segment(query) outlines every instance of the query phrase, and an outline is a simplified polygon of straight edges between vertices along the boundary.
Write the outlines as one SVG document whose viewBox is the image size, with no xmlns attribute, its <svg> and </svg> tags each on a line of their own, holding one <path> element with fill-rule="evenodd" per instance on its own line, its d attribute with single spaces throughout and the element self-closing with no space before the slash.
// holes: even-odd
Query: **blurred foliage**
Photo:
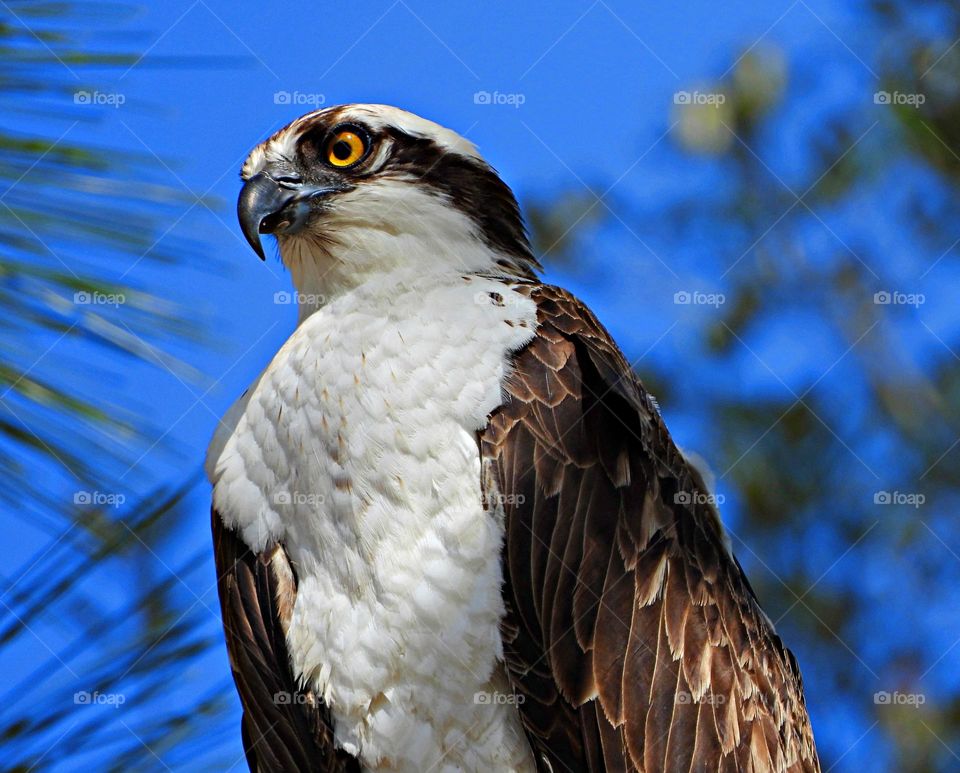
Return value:
<svg viewBox="0 0 960 773">
<path fill-rule="evenodd" d="M 198 482 L 198 475 L 175 488 L 155 488 L 135 468 L 143 453 L 166 442 L 163 430 L 151 425 L 123 378 L 123 363 L 133 357 L 191 378 L 189 368 L 163 351 L 173 345 L 202 345 L 198 316 L 141 283 L 151 267 L 181 265 L 197 248 L 168 231 L 198 199 L 184 189 L 167 187 L 154 156 L 125 153 L 73 139 L 76 126 L 95 124 L 112 105 L 96 102 L 97 82 L 87 73 L 124 70 L 140 63 L 142 45 L 117 53 L 124 39 L 102 33 L 132 9 L 104 2 L 0 2 L 0 501 L 6 514 L 50 533 L 50 542 L 12 575 L 1 569 L 0 645 L 4 652 L 6 682 L 0 706 L 0 768 L 11 770 L 46 770 L 70 762 L 74 769 L 143 770 L 201 759 L 198 741 L 206 742 L 230 707 L 229 673 L 201 679 L 202 691 L 190 677 L 221 643 L 208 543 L 168 567 L 158 555 L 176 536 L 185 516 L 184 497 Z M 63 492 L 110 492 L 104 507 Z M 175 676 L 192 687 L 177 696 Z M 235 761 L 226 751 L 216 758 L 223 767 Z M 192 587 L 209 589 L 198 597 Z"/>
<path fill-rule="evenodd" d="M 960 434 L 960 331 L 956 327 L 960 225 L 960 3 L 889 1 L 861 6 L 857 24 L 870 29 L 871 48 L 849 28 L 836 31 L 841 66 L 778 48 L 770 38 L 744 52 L 718 82 L 691 87 L 674 107 L 674 143 L 667 162 L 694 181 L 686 193 L 629 214 L 638 233 L 663 233 L 660 256 L 695 256 L 696 265 L 675 262 L 677 272 L 712 278 L 727 300 L 715 313 L 700 315 L 694 338 L 698 351 L 641 365 L 641 376 L 661 398 L 669 417 L 687 417 L 704 429 L 701 452 L 714 466 L 734 520 L 733 543 L 771 617 L 800 658 L 825 770 L 870 748 L 870 770 L 956 771 L 960 738 L 960 690 L 955 589 L 960 581 L 955 510 L 960 482 L 955 445 Z M 594 226 L 564 235 L 566 254 L 615 223 L 600 207 L 603 218 Z M 921 494 L 921 507 L 875 504 L 882 491 Z M 875 293 L 925 293 L 926 305 L 878 304 Z M 640 250 L 638 265 L 672 294 L 672 281 Z M 876 692 L 920 697 L 909 703 L 877 703 Z"/>
<path fill-rule="evenodd" d="M 150 182 L 151 155 L 133 155 L 74 141 L 70 135 L 78 124 L 99 120 L 110 106 L 93 104 L 91 95 L 101 93 L 80 74 L 87 68 L 134 65 L 139 56 L 83 50 L 68 28 L 120 12 L 117 6 L 95 3 L 34 3 L 13 1 L 0 8 L 0 216 L 0 428 L 0 501 L 15 510 L 45 497 L 49 488 L 28 474 L 32 458 L 54 455 L 79 482 L 108 485 L 101 475 L 111 461 L 132 462 L 140 452 L 137 439 L 160 436 L 131 406 L 119 405 L 110 389 L 85 390 L 63 378 L 61 362 L 65 355 L 77 359 L 77 369 L 98 356 L 120 353 L 155 361 L 154 341 L 195 338 L 198 329 L 186 311 L 146 288 L 132 284 L 132 270 L 140 263 L 174 263 L 196 246 L 165 234 L 170 213 L 178 214 L 194 199 L 185 191 Z M 90 428 L 87 434 L 65 433 L 58 416 L 63 412 L 81 420 Z M 54 137 L 36 133 L 39 127 L 49 132 L 58 120 L 65 128 Z M 57 354 L 48 358 L 43 350 L 56 346 Z"/>
</svg>

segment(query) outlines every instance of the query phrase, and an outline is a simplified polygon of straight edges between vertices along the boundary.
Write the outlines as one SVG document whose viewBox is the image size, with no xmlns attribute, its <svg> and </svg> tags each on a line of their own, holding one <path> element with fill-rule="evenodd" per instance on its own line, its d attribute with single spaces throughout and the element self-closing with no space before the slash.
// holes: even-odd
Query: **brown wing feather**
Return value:
<svg viewBox="0 0 960 773">
<path fill-rule="evenodd" d="M 312 692 L 299 689 L 290 666 L 284 630 L 288 624 L 296 594 L 296 577 L 284 549 L 278 545 L 262 554 L 254 554 L 234 531 L 225 527 L 218 513 L 212 511 L 212 526 L 220 602 L 229 658 L 243 708 L 242 732 L 243 744 L 250 770 L 260 773 L 286 772 L 351 773 L 360 771 L 358 760 L 335 747 L 329 711 Z"/>
<path fill-rule="evenodd" d="M 540 323 L 535 339 L 516 356 L 504 403 L 480 437 L 488 487 L 495 487 L 506 510 L 504 645 L 508 671 L 519 696 L 522 717 L 542 769 L 545 758 L 554 771 L 819 771 L 797 665 L 763 614 L 737 562 L 727 553 L 713 508 L 675 495 L 705 493 L 702 481 L 675 447 L 658 413 L 609 335 L 582 304 L 560 289 L 531 284 L 522 289 L 537 303 Z"/>
</svg>

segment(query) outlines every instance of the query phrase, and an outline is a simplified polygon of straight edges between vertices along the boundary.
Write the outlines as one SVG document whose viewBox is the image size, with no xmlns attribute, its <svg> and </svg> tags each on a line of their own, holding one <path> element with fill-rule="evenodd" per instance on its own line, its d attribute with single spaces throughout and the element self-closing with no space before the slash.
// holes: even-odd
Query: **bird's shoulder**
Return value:
<svg viewBox="0 0 960 773">
<path fill-rule="evenodd" d="M 503 402 L 480 437 L 487 484 L 504 507 L 506 530 L 504 557 L 506 618 L 504 624 L 505 656 L 515 689 L 525 698 L 519 707 L 532 743 L 555 768 L 565 760 L 612 769 L 653 770 L 682 761 L 697 769 L 817 770 L 816 755 L 795 658 L 781 643 L 732 553 L 702 477 L 674 444 L 655 404 L 607 331 L 583 302 L 561 288 L 531 282 L 522 289 L 537 307 L 537 334 L 513 359 Z"/>
</svg>

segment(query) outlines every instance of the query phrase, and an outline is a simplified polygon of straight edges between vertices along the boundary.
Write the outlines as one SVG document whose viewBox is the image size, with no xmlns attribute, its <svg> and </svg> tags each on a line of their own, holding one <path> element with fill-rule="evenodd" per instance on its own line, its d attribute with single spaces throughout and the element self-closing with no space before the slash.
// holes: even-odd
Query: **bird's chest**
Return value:
<svg viewBox="0 0 960 773">
<path fill-rule="evenodd" d="M 258 390 L 264 417 L 271 419 L 262 434 L 263 444 L 275 442 L 280 452 L 271 467 L 275 478 L 271 491 L 288 549 L 303 566 L 335 574 L 344 591 L 359 596 L 379 593 L 392 578 L 386 567 L 393 563 L 401 565 L 427 547 L 423 540 L 440 535 L 448 555 L 471 550 L 486 552 L 484 526 L 488 521 L 480 492 L 480 459 L 476 435 L 499 404 L 511 354 L 532 336 L 534 312 L 528 299 L 514 293 L 508 308 L 502 284 L 474 278 L 460 286 L 394 292 L 388 301 L 363 297 L 316 313 L 305 321 L 271 365 L 266 386 Z M 499 287 L 496 305 L 478 285 Z"/>
<path fill-rule="evenodd" d="M 395 292 L 389 305 L 370 297 L 321 309 L 302 323 L 257 385 L 223 454 L 245 460 L 245 477 L 258 491 L 260 512 L 240 514 L 241 528 L 259 541 L 266 532 L 286 545 L 298 576 L 298 592 L 288 636 L 294 670 L 332 706 L 338 740 L 368 761 L 389 759 L 402 768 L 430 767 L 430 755 L 443 755 L 454 731 L 516 725 L 513 707 L 474 701 L 475 694 L 490 689 L 501 650 L 498 625 L 502 615 L 500 553 L 504 530 L 495 508 L 485 507 L 476 434 L 499 403 L 510 354 L 528 341 L 535 327 L 535 310 L 528 300 L 489 280 L 475 279 L 456 286 Z"/>
</svg>

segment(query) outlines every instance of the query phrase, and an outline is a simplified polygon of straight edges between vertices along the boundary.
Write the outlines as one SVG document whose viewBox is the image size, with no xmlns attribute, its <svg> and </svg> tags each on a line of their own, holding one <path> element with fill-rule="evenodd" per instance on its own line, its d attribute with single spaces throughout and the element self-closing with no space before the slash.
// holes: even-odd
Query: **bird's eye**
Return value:
<svg viewBox="0 0 960 773">
<path fill-rule="evenodd" d="M 334 167 L 344 168 L 355 164 L 364 156 L 367 149 L 365 141 L 356 131 L 349 129 L 343 129 L 336 132 L 327 143 L 326 154 L 326 161 Z"/>
</svg>

